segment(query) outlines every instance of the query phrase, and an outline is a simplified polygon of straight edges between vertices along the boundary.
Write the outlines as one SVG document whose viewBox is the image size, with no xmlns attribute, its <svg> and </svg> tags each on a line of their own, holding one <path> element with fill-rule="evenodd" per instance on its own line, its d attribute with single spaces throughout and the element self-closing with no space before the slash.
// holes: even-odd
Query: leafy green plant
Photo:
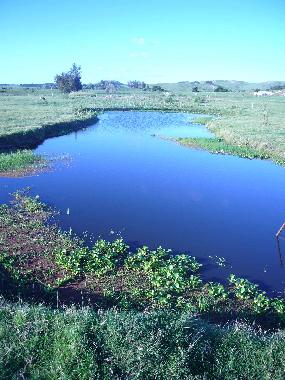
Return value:
<svg viewBox="0 0 285 380">
<path fill-rule="evenodd" d="M 138 248 L 137 252 L 129 256 L 125 263 L 126 268 L 136 270 L 136 269 L 143 270 L 147 273 L 151 272 L 151 271 L 155 270 L 161 266 L 165 259 L 169 258 L 171 250 L 166 250 L 161 247 L 159 247 L 154 251 L 149 250 L 149 248 L 145 246 L 141 247 L 143 248 Z"/>
<path fill-rule="evenodd" d="M 273 308 L 273 310 L 279 314 L 285 314 L 285 303 L 284 299 L 279 298 L 275 298 L 271 300 L 271 305 Z"/>
<path fill-rule="evenodd" d="M 199 288 L 202 284 L 202 281 L 200 277 L 196 275 L 190 275 L 188 280 L 187 282 L 187 286 L 191 289 L 195 289 Z"/>
<path fill-rule="evenodd" d="M 270 305 L 270 301 L 268 297 L 266 296 L 265 292 L 262 292 L 254 296 L 252 306 L 253 306 L 253 310 L 258 313 L 263 313 L 269 309 Z"/>
<path fill-rule="evenodd" d="M 238 299 L 244 300 L 252 298 L 257 294 L 258 286 L 243 278 L 239 278 L 232 274 L 231 274 L 229 278 L 229 282 L 232 286 L 233 291 L 235 295 Z"/>
<path fill-rule="evenodd" d="M 87 258 L 84 266 L 84 270 L 88 273 L 94 273 L 100 276 L 113 271 L 120 266 L 122 266 L 124 261 L 128 254 L 128 246 L 124 243 L 122 239 L 117 239 L 113 242 L 108 242 L 100 238 L 95 244 L 88 254 L 88 258 Z"/>
<path fill-rule="evenodd" d="M 219 283 L 210 282 L 206 285 L 208 285 L 208 291 L 209 295 L 210 295 L 217 299 L 224 300 L 228 298 L 228 294 L 223 285 Z"/>
<path fill-rule="evenodd" d="M 91 250 L 86 247 L 79 247 L 70 252 L 66 248 L 61 249 L 56 252 L 56 259 L 57 263 L 74 274 L 77 275 L 81 273 L 93 273 L 100 276 L 112 271 L 119 266 L 123 264 L 123 262 L 127 255 L 128 251 L 128 246 L 124 243 L 122 239 L 117 239 L 113 242 L 108 242 L 100 238 L 94 245 Z"/>
<path fill-rule="evenodd" d="M 74 250 L 70 251 L 69 250 L 65 248 L 61 248 L 56 251 L 55 256 L 57 264 L 71 272 L 72 274 L 77 275 L 78 275 L 84 271 L 84 268 L 86 260 L 89 255 L 89 251 L 87 247 L 79 247 Z"/>
<path fill-rule="evenodd" d="M 200 312 L 204 312 L 208 311 L 210 307 L 210 303 L 208 298 L 206 296 L 202 295 L 200 295 L 197 299 L 197 303 L 198 309 Z"/>
</svg>

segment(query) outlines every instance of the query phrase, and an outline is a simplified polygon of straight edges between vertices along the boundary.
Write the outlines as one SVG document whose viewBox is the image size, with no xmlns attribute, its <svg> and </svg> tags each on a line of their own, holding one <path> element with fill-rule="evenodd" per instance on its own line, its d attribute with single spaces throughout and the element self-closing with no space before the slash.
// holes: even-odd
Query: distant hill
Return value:
<svg viewBox="0 0 285 380">
<path fill-rule="evenodd" d="M 206 81 L 183 81 L 175 83 L 160 83 L 150 84 L 151 87 L 156 85 L 161 87 L 167 91 L 175 93 L 187 93 L 192 92 L 193 88 L 197 87 L 199 91 L 213 92 L 217 87 L 222 87 L 230 91 L 236 92 L 245 91 L 253 91 L 257 89 L 264 91 L 265 90 L 278 90 L 285 89 L 285 81 L 277 81 L 259 82 L 255 83 L 251 82 L 232 80 L 210 80 Z M 116 90 L 123 91 L 133 91 L 137 89 L 129 88 L 128 85 L 115 80 L 109 81 L 102 80 L 100 82 L 92 84 L 83 84 L 83 89 L 105 89 L 105 85 L 112 85 Z M 53 88 L 55 87 L 54 83 L 31 83 L 29 84 L 22 84 L 18 85 L 14 84 L 0 84 L 0 87 L 40 88 L 47 89 Z"/>
<path fill-rule="evenodd" d="M 197 87 L 199 91 L 213 91 L 219 86 L 223 87 L 231 91 L 252 91 L 256 89 L 266 90 L 281 86 L 281 87 L 285 88 L 285 81 L 274 81 L 253 83 L 249 82 L 232 80 L 214 80 L 210 81 L 185 81 L 174 83 L 156 83 L 166 90 L 172 92 L 183 93 L 192 92 L 193 88 Z"/>
</svg>

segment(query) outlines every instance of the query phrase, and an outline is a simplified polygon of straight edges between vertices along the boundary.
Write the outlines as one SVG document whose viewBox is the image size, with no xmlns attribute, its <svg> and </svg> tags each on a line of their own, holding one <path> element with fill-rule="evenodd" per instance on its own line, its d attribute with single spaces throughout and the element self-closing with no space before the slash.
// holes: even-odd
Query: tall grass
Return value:
<svg viewBox="0 0 285 380">
<path fill-rule="evenodd" d="M 221 379 L 225 380 L 240 379 L 254 380 L 261 379 L 283 380 L 285 375 L 285 345 L 284 332 L 268 332 L 256 331 L 249 325 L 236 323 L 228 326 L 212 326 L 198 319 L 191 318 L 185 313 L 177 313 L 163 310 L 149 313 L 135 312 L 118 312 L 114 310 L 103 312 L 95 312 L 89 309 L 79 309 L 53 310 L 39 306 L 2 304 L 0 311 L 0 379 L 43 379 L 47 380 L 68 379 L 96 379 L 109 380 L 113 379 L 162 380 Z"/>
</svg>

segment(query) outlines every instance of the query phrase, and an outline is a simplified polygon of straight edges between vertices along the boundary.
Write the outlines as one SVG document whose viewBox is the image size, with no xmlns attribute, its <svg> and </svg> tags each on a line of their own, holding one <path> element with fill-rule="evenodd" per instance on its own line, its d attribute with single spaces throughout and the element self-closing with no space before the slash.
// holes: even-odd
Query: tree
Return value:
<svg viewBox="0 0 285 380">
<path fill-rule="evenodd" d="M 73 91 L 78 91 L 82 89 L 81 76 L 81 67 L 73 63 L 73 64 L 71 68 L 68 72 L 63 72 L 60 74 L 55 76 L 55 83 L 58 89 L 63 92 L 65 93 L 69 93 Z"/>
<path fill-rule="evenodd" d="M 194 88 L 193 86 L 192 92 L 199 92 L 198 88 L 196 85 Z"/>
<path fill-rule="evenodd" d="M 145 90 L 147 88 L 147 84 L 146 83 L 142 81 L 141 83 L 141 81 L 133 80 L 134 81 L 130 81 L 127 83 L 128 87 L 133 88 Z"/>
</svg>

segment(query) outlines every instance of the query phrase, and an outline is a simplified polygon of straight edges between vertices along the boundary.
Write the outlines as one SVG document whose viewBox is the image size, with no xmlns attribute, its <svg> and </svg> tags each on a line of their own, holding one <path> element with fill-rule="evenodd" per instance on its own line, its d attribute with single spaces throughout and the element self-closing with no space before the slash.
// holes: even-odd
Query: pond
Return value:
<svg viewBox="0 0 285 380">
<path fill-rule="evenodd" d="M 58 163 L 55 170 L 24 178 L 0 178 L 1 191 L 0 202 L 8 202 L 10 192 L 30 186 L 32 194 L 39 194 L 42 200 L 61 211 L 60 224 L 65 229 L 71 229 L 82 237 L 86 230 L 96 239 L 100 236 L 107 239 L 112 239 L 119 234 L 133 247 L 145 245 L 155 248 L 160 245 L 176 252 L 186 252 L 197 257 L 204 265 L 203 276 L 208 279 L 223 280 L 231 273 L 246 277 L 250 280 L 258 283 L 266 290 L 284 291 L 284 270 L 280 265 L 274 235 L 285 219 L 284 193 L 285 187 L 285 169 L 267 161 L 243 159 L 231 156 L 214 155 L 207 152 L 188 148 L 158 136 L 170 136 L 212 137 L 206 128 L 192 123 L 193 115 L 182 113 L 138 112 L 123 112 L 117 111 L 100 114 L 99 122 L 83 131 L 45 141 L 35 152 L 54 156 L 67 152 L 72 158 L 69 165 Z"/>
</svg>

